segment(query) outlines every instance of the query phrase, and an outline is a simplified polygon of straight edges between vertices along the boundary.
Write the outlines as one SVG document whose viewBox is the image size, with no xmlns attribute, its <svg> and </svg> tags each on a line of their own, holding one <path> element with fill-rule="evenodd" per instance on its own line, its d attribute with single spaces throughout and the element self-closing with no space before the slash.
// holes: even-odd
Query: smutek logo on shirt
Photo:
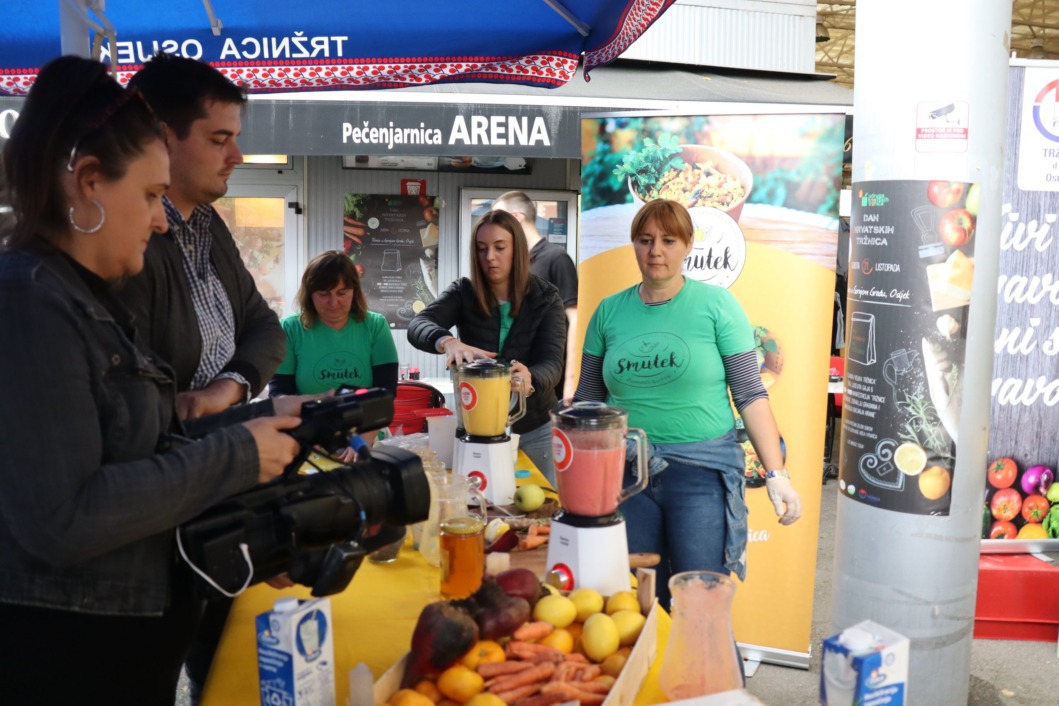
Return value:
<svg viewBox="0 0 1059 706">
<path fill-rule="evenodd" d="M 323 356 L 314 367 L 313 374 L 315 380 L 328 383 L 338 383 L 356 380 L 360 377 L 362 371 L 366 369 L 362 361 L 351 353 L 342 352 Z"/>
<path fill-rule="evenodd" d="M 610 366 L 612 374 L 623 383 L 636 387 L 653 387 L 665 384 L 677 379 L 686 371 L 689 358 L 689 349 L 685 341 L 672 333 L 659 332 L 646 334 L 630 339 L 617 347 L 615 356 Z"/>
</svg>

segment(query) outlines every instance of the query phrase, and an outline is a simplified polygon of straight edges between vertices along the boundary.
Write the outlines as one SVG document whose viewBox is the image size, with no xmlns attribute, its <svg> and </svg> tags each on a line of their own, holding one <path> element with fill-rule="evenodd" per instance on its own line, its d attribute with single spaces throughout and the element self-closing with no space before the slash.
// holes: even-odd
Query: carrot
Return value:
<svg viewBox="0 0 1059 706">
<path fill-rule="evenodd" d="M 519 551 L 526 551 L 538 548 L 548 541 L 548 537 L 544 536 L 539 536 L 533 535 L 519 541 Z"/>
<path fill-rule="evenodd" d="M 527 534 L 534 537 L 550 535 L 550 525 L 534 524 L 529 527 Z"/>
<path fill-rule="evenodd" d="M 490 693 L 498 693 L 548 680 L 556 672 L 553 664 L 546 663 L 533 666 L 527 670 L 497 679 L 489 689 Z"/>
<path fill-rule="evenodd" d="M 514 706 L 553 706 L 560 703 L 565 699 L 564 695 L 557 693 L 541 693 L 515 702 Z"/>
<path fill-rule="evenodd" d="M 580 691 L 588 693 L 604 694 L 608 694 L 611 689 L 611 685 L 589 681 L 587 682 L 566 682 Z"/>
<path fill-rule="evenodd" d="M 512 639 L 519 641 L 530 641 L 542 638 L 550 634 L 554 630 L 554 626 L 545 621 L 537 621 L 524 624 L 513 632 Z"/>
<path fill-rule="evenodd" d="M 529 685 L 502 692 L 493 692 L 496 696 L 509 705 L 538 693 L 540 689 L 540 684 Z"/>
<path fill-rule="evenodd" d="M 515 640 L 511 640 L 506 647 L 506 653 L 509 657 L 525 658 L 540 654 L 550 654 L 555 653 L 562 654 L 557 648 L 530 642 Z"/>
<path fill-rule="evenodd" d="M 580 701 L 580 706 L 600 706 L 606 698 L 606 694 L 597 694 L 584 691 L 567 682 L 550 682 L 541 687 L 541 693 L 550 693 L 554 692 L 562 694 L 566 699 Z"/>
<path fill-rule="evenodd" d="M 513 674 L 523 671 L 532 667 L 534 663 L 514 660 L 501 662 L 479 664 L 477 668 L 479 675 L 486 679 Z"/>
<path fill-rule="evenodd" d="M 580 671 L 577 677 L 579 681 L 586 682 L 592 681 L 596 677 L 601 675 L 601 666 L 592 664 L 594 665 L 585 665 Z"/>
</svg>

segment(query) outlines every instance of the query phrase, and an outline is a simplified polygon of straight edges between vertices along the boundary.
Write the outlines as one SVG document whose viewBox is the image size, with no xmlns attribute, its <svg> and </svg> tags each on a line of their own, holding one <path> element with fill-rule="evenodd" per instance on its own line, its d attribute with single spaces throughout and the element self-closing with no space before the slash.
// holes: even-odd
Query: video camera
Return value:
<svg viewBox="0 0 1059 706">
<path fill-rule="evenodd" d="M 180 551 L 202 580 L 197 583 L 205 595 L 233 595 L 244 588 L 286 572 L 294 582 L 312 587 L 313 596 L 326 596 L 346 589 L 365 555 L 400 538 L 400 527 L 427 519 L 430 503 L 430 490 L 419 456 L 399 448 L 379 447 L 370 456 L 362 452 L 355 463 L 304 476 L 297 472 L 315 445 L 345 444 L 355 431 L 370 431 L 389 425 L 393 416 L 393 396 L 383 389 L 375 389 L 307 402 L 302 407 L 302 424 L 288 432 L 299 441 L 302 450 L 280 479 L 233 496 L 178 529 Z"/>
</svg>

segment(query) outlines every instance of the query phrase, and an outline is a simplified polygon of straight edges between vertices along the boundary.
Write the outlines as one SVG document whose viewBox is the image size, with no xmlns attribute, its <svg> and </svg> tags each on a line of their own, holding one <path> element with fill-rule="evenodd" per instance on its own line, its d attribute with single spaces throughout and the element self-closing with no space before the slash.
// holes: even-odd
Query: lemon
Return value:
<svg viewBox="0 0 1059 706">
<path fill-rule="evenodd" d="M 618 629 L 613 618 L 603 613 L 598 613 L 589 617 L 584 624 L 581 638 L 581 642 L 585 655 L 594 662 L 601 662 L 618 650 L 620 646 L 620 637 Z"/>
<path fill-rule="evenodd" d="M 622 610 L 614 613 L 611 616 L 618 629 L 621 646 L 629 646 L 634 644 L 639 636 L 647 619 L 638 611 Z"/>
<path fill-rule="evenodd" d="M 610 615 L 622 610 L 626 610 L 640 612 L 640 607 L 639 602 L 635 594 L 630 591 L 621 591 L 612 595 L 607 599 L 605 607 L 605 614 Z"/>
<path fill-rule="evenodd" d="M 583 622 L 590 616 L 603 610 L 604 606 L 604 598 L 599 592 L 589 588 L 580 588 L 573 591 L 569 596 L 570 600 L 573 601 L 577 609 L 577 614 L 576 621 Z"/>
<path fill-rule="evenodd" d="M 419 313 L 425 309 L 425 304 L 420 300 L 416 300 L 412 305 L 412 309 L 414 313 Z"/>
<path fill-rule="evenodd" d="M 546 636 L 537 640 L 537 643 L 554 648 L 566 654 L 570 654 L 573 650 L 575 639 L 573 635 L 565 629 L 559 628 L 553 631 Z"/>
<path fill-rule="evenodd" d="M 484 538 L 487 545 L 491 543 L 511 529 L 509 524 L 500 518 L 495 518 L 486 525 Z"/>
<path fill-rule="evenodd" d="M 559 589 L 555 586 L 547 582 L 543 582 L 542 585 L 551 595 L 562 595 Z"/>
<path fill-rule="evenodd" d="M 573 623 L 577 616 L 577 606 L 568 598 L 561 595 L 549 595 L 538 600 L 533 610 L 533 619 L 547 622 L 558 628 L 564 628 Z"/>
<path fill-rule="evenodd" d="M 894 462 L 898 469 L 907 475 L 914 476 L 922 472 L 926 465 L 927 461 L 927 456 L 922 447 L 913 442 L 904 442 L 897 447 L 894 454 Z"/>
</svg>

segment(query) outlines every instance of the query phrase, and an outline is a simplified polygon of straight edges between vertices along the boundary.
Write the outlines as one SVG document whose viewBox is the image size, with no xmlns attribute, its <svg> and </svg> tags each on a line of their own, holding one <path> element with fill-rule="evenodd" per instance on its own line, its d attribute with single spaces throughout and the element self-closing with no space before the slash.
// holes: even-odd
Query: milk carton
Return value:
<svg viewBox="0 0 1059 706">
<path fill-rule="evenodd" d="M 256 616 L 259 676 L 262 706 L 335 706 L 335 686 L 331 610 L 328 598 L 300 601 L 292 596 L 277 599 L 273 610 Z"/>
<path fill-rule="evenodd" d="M 902 706 L 906 703 L 907 677 L 909 661 L 909 639 L 867 619 L 838 634 L 824 640 L 819 703 L 823 706 Z"/>
</svg>

